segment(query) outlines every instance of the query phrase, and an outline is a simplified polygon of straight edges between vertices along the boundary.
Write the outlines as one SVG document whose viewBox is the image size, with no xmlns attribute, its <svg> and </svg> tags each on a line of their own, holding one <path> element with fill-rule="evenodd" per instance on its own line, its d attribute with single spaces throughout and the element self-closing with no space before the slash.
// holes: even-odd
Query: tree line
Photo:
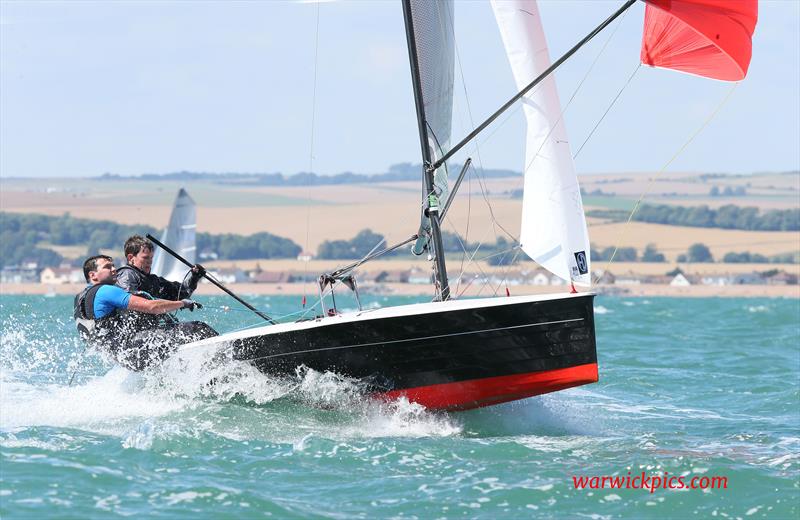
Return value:
<svg viewBox="0 0 800 520">
<path fill-rule="evenodd" d="M 75 218 L 67 214 L 60 216 L 50 216 L 35 214 L 0 213 L 0 267 L 35 261 L 40 267 L 51 267 L 60 265 L 64 260 L 63 256 L 47 246 L 86 246 L 86 256 L 96 254 L 101 248 L 121 251 L 125 240 L 133 234 L 158 236 L 160 232 L 152 226 L 119 224 L 111 221 Z M 289 239 L 266 233 L 248 235 L 198 233 L 196 237 L 198 252 L 206 250 L 215 252 L 218 258 L 234 260 L 268 258 L 294 258 L 301 252 L 301 247 Z"/>
<path fill-rule="evenodd" d="M 384 235 L 376 233 L 369 229 L 365 229 L 357 233 L 353 239 L 324 241 L 318 248 L 316 257 L 321 259 L 352 260 L 360 259 L 374 251 L 378 251 L 392 245 L 387 243 Z M 495 265 L 504 265 L 516 256 L 511 244 L 504 237 L 499 237 L 494 244 L 482 244 L 480 250 L 480 258 L 486 258 L 489 263 Z M 445 253 L 457 254 L 467 252 L 471 254 L 478 248 L 479 244 L 465 240 L 458 234 L 442 230 L 442 242 Z M 410 245 L 387 254 L 388 257 L 395 257 L 409 254 Z"/>
<path fill-rule="evenodd" d="M 756 207 L 745 207 L 734 205 L 724 205 L 717 209 L 712 209 L 705 205 L 687 207 L 668 205 L 642 205 L 634 214 L 632 220 L 642 222 L 682 226 L 712 228 L 766 231 L 800 231 L 800 209 L 770 210 L 763 213 Z M 627 220 L 629 213 L 623 210 L 594 210 L 586 213 L 590 216 L 622 221 Z"/>
<path fill-rule="evenodd" d="M 319 246 L 317 255 L 319 259 L 354 260 L 362 258 L 374 251 L 388 247 L 384 236 L 367 229 L 359 232 L 353 239 L 326 241 Z M 665 255 L 658 250 L 656 244 L 650 243 L 640 252 L 636 247 L 610 247 L 591 249 L 591 259 L 597 261 L 609 261 L 626 262 L 667 263 Z M 513 243 L 502 237 L 498 237 L 495 243 L 482 244 L 476 258 L 485 260 L 493 266 L 511 265 L 523 260 L 530 260 L 527 255 Z M 747 252 L 729 252 L 721 259 L 721 263 L 800 263 L 800 253 L 788 253 L 769 256 Z M 466 251 L 471 254 L 478 248 L 479 244 L 466 241 L 455 233 L 443 231 L 442 236 L 445 253 L 458 254 Z M 702 263 L 715 261 L 710 249 L 703 242 L 690 245 L 686 252 L 678 255 L 677 261 L 683 263 L 687 262 Z M 387 255 L 394 256 L 408 254 L 408 245 Z"/>
<path fill-rule="evenodd" d="M 0 267 L 36 262 L 39 267 L 57 266 L 65 261 L 64 257 L 48 246 L 86 246 L 85 256 L 96 254 L 101 249 L 118 250 L 121 254 L 124 241 L 133 234 L 152 234 L 157 237 L 158 230 L 148 225 L 127 225 L 109 221 L 74 218 L 68 214 L 57 216 L 0 212 Z M 302 248 L 290 239 L 262 232 L 251 235 L 197 233 L 197 249 L 199 253 L 212 252 L 220 259 L 237 260 L 279 258 L 296 258 Z M 318 247 L 317 257 L 321 259 L 352 260 L 362 258 L 371 252 L 387 246 L 385 236 L 365 228 L 352 239 L 325 241 Z M 615 261 L 630 262 L 666 262 L 665 256 L 657 250 L 655 244 L 648 244 L 640 256 L 636 247 L 620 247 L 615 252 L 613 247 L 593 249 L 590 255 L 595 261 L 610 260 L 613 253 Z M 490 265 L 509 265 L 529 258 L 515 244 L 500 236 L 494 243 L 482 244 L 477 259 L 485 259 Z M 768 257 L 753 252 L 727 253 L 721 260 L 726 263 L 799 263 L 800 259 L 795 252 Z M 444 252 L 452 254 L 473 253 L 480 244 L 467 241 L 455 233 L 444 231 L 442 235 Z M 703 244 L 695 244 L 677 258 L 679 262 L 714 262 L 710 250 Z M 394 251 L 389 256 L 407 255 L 409 246 Z M 77 258 L 76 263 L 82 262 L 83 258 Z"/>
<path fill-rule="evenodd" d="M 665 256 L 657 250 L 655 244 L 648 244 L 640 258 L 635 247 L 621 247 L 617 249 L 615 255 L 613 246 L 597 250 L 592 249 L 592 260 L 605 261 L 611 260 L 612 256 L 615 261 L 628 262 L 666 262 Z M 745 251 L 746 252 L 727 252 L 720 261 L 723 263 L 800 263 L 800 253 L 786 253 L 769 256 Z M 702 243 L 695 243 L 690 246 L 685 253 L 678 255 L 677 261 L 681 263 L 689 262 L 696 263 L 710 263 L 716 261 L 709 247 Z"/>
<path fill-rule="evenodd" d="M 192 172 L 186 171 L 158 174 L 147 173 L 135 176 L 126 176 L 110 173 L 104 173 L 99 180 L 108 181 L 127 180 L 192 182 L 201 181 L 224 184 L 275 186 L 311 186 L 400 181 L 421 180 L 423 169 L 421 164 L 405 163 L 390 165 L 388 172 L 371 174 L 361 174 L 350 172 L 344 172 L 332 175 L 323 175 L 307 172 L 300 172 L 289 176 L 282 173 L 226 173 Z M 480 174 L 485 178 L 492 178 L 516 176 L 522 175 L 512 170 L 500 169 L 483 169 Z M 459 172 L 462 165 L 452 163 L 449 167 L 450 171 Z"/>
</svg>

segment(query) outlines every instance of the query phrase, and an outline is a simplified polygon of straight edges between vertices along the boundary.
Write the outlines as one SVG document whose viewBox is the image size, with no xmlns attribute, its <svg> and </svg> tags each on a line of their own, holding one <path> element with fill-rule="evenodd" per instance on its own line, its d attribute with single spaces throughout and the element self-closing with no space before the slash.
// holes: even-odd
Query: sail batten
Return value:
<svg viewBox="0 0 800 520">
<path fill-rule="evenodd" d="M 543 267 L 563 279 L 581 285 L 590 285 L 590 252 L 588 234 L 581 196 L 554 78 L 550 75 L 521 99 L 527 124 L 527 129 L 522 218 L 520 237 L 521 247 L 526 254 Z M 534 0 L 492 0 L 492 6 L 517 86 L 521 90 L 550 67 L 550 58 L 540 19 L 538 6 Z"/>
</svg>

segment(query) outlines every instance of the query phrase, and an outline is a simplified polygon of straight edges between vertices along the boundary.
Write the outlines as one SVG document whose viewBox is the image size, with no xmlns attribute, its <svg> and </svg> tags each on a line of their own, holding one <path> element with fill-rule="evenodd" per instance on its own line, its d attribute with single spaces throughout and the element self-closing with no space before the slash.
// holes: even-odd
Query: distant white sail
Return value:
<svg viewBox="0 0 800 520">
<path fill-rule="evenodd" d="M 196 213 L 195 202 L 182 187 L 178 193 L 173 207 L 168 226 L 164 231 L 161 237 L 162 242 L 194 265 L 196 258 Z M 151 272 L 172 281 L 182 282 L 189 269 L 187 266 L 156 246 Z"/>
<path fill-rule="evenodd" d="M 565 280 L 581 285 L 590 285 L 590 253 L 588 235 L 580 191 L 563 120 L 554 76 L 550 75 L 522 99 L 528 129 L 527 133 L 522 220 L 520 242 L 524 252 L 543 267 Z M 518 89 L 523 88 L 548 68 L 551 64 L 536 0 L 492 0 L 492 5 Z"/>
</svg>

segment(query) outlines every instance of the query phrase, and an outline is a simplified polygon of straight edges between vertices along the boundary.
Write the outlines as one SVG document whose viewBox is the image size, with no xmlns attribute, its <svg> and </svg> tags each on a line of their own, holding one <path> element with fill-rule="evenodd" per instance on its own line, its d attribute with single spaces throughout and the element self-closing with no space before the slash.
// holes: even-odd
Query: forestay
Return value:
<svg viewBox="0 0 800 520">
<path fill-rule="evenodd" d="M 527 126 L 526 154 L 524 172 L 524 189 L 520 243 L 523 251 L 540 265 L 563 279 L 581 285 L 590 285 L 590 248 L 581 195 L 561 110 L 554 77 L 550 75 L 522 99 Z M 493 0 L 492 5 L 518 89 L 521 90 L 551 65 L 536 0 L 519 0 L 503 1 Z"/>
</svg>

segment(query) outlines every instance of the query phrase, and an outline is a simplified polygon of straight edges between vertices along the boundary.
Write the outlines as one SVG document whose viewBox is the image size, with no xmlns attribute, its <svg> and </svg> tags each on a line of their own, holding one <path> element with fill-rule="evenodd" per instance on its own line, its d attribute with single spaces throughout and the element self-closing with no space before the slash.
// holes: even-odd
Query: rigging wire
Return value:
<svg viewBox="0 0 800 520">
<path fill-rule="evenodd" d="M 578 84 L 567 102 L 561 110 L 556 120 L 542 141 L 539 147 L 529 163 L 525 167 L 523 171 L 523 178 L 518 182 L 517 186 L 524 182 L 524 174 L 532 167 L 534 162 L 539 156 L 540 152 L 562 120 L 567 110 L 574 100 L 586 81 L 613 38 L 621 26 L 629 11 L 625 11 L 616 24 L 613 30 L 605 41 L 581 80 Z M 614 104 L 633 77 L 632 75 L 614 99 L 604 114 L 581 146 L 581 149 L 591 137 L 597 127 Z M 524 97 L 518 105 L 521 108 L 524 104 Z M 540 89 L 544 87 L 545 81 L 539 85 Z M 638 65 L 634 73 L 638 70 Z M 534 92 L 539 91 L 537 88 Z M 577 156 L 577 153 L 573 159 Z"/>
<path fill-rule="evenodd" d="M 573 160 L 576 159 L 584 147 L 594 134 L 594 133 L 615 104 L 623 92 L 629 85 L 638 71 L 641 69 L 641 62 L 639 62 L 633 72 L 614 98 L 603 114 L 589 133 L 577 151 L 573 156 Z"/>
<path fill-rule="evenodd" d="M 310 137 L 309 154 L 309 172 L 313 174 L 314 156 L 315 124 L 316 106 L 318 62 L 320 11 L 320 2 L 316 2 L 316 17 L 315 36 L 314 59 L 314 75 L 312 91 L 312 107 Z M 304 257 L 303 262 L 304 266 L 303 287 L 303 307 L 305 307 L 307 295 L 308 266 L 310 259 L 309 252 L 310 230 L 311 186 L 310 175 L 307 180 L 306 191 L 306 231 Z"/>
<path fill-rule="evenodd" d="M 508 236 L 516 241 L 512 234 L 503 227 L 495 217 L 494 210 L 488 197 L 488 191 L 485 186 L 481 173 L 484 171 L 481 153 L 477 141 L 474 145 L 479 167 L 475 171 L 476 182 L 478 183 L 483 198 L 489 211 L 495 237 L 496 236 L 498 226 Z M 456 61 L 458 65 L 465 102 L 470 125 L 473 130 L 476 128 L 471 108 L 470 98 L 467 87 L 458 45 L 454 38 L 454 46 Z M 469 223 L 471 216 L 471 177 L 470 179 L 470 190 L 468 196 L 469 200 L 466 229 L 464 240 L 468 240 Z M 462 278 L 465 267 L 464 264 L 464 256 L 462 256 L 462 261 L 460 267 L 459 281 Z M 478 244 L 476 251 L 482 246 L 482 239 Z M 456 229 L 454 224 L 448 219 L 451 224 Z M 471 258 L 467 265 L 468 267 L 471 262 Z"/>
<path fill-rule="evenodd" d="M 529 169 L 541 150 L 562 118 L 567 109 L 573 101 L 601 57 L 621 26 L 627 14 L 627 10 L 620 18 L 592 62 L 581 80 L 574 90 L 570 98 L 560 113 L 556 122 L 545 137 L 530 164 L 526 165 L 523 173 Z M 489 201 L 483 179 L 476 169 L 476 179 L 479 184 L 481 192 L 489 210 L 493 226 L 499 227 L 509 238 L 518 243 L 519 239 L 503 227 L 495 217 L 493 209 Z M 457 43 L 455 44 L 456 58 L 458 66 L 468 114 L 472 128 L 475 128 L 470 102 Z M 504 126 L 513 115 L 522 107 L 524 103 L 518 103 L 516 107 L 502 120 L 486 138 L 482 140 L 481 144 L 488 142 L 500 128 Z M 479 170 L 484 171 L 480 151 L 480 146 L 476 139 L 474 146 L 479 165 Z M 459 281 L 463 275 L 465 267 L 462 256 L 461 272 L 459 276 Z M 467 264 L 467 268 L 475 256 L 474 253 Z M 519 249 L 515 254 L 515 259 L 520 254 Z M 478 243 L 475 254 L 482 244 Z M 510 265 L 505 268 L 506 272 L 510 269 Z M 540 85 L 533 91 L 535 92 L 542 86 Z M 499 287 L 494 290 L 495 296 Z M 468 225 L 470 216 L 468 213 Z"/>
<path fill-rule="evenodd" d="M 608 271 L 609 268 L 614 259 L 619 248 L 619 244 L 623 241 L 635 214 L 638 210 L 645 197 L 649 194 L 654 183 L 666 170 L 684 151 L 689 145 L 711 122 L 729 100 L 739 84 L 739 82 L 735 82 L 727 93 L 716 107 L 697 129 L 693 132 L 683 144 L 670 158 L 655 175 L 650 178 L 644 190 L 635 203 L 627 219 L 620 232 L 616 241 L 618 245 L 615 245 L 612 254 L 606 264 L 604 271 Z M 600 276 L 596 275 L 594 283 L 599 282 Z"/>
</svg>

